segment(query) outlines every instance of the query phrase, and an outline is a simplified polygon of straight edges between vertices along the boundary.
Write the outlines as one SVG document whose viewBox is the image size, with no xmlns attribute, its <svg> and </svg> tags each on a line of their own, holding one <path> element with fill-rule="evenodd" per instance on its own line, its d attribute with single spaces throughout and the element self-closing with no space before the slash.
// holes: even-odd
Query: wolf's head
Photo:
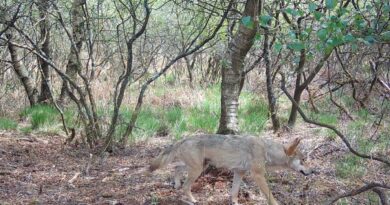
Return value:
<svg viewBox="0 0 390 205">
<path fill-rule="evenodd" d="M 304 158 L 304 156 L 297 148 L 301 140 L 300 138 L 296 138 L 293 142 L 286 146 L 284 146 L 284 151 L 288 158 L 288 166 L 294 170 L 306 175 L 312 174 L 315 171 L 307 167 L 303 164 Z"/>
</svg>

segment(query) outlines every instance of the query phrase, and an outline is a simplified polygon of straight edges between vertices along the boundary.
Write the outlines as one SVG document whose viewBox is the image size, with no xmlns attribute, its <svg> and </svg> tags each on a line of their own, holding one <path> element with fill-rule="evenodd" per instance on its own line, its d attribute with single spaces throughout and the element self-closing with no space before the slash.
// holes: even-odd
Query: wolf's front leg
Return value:
<svg viewBox="0 0 390 205">
<path fill-rule="evenodd" d="M 175 166 L 174 173 L 174 187 L 175 189 L 179 189 L 181 186 L 181 180 L 183 176 L 186 169 L 186 165 L 184 163 L 180 163 Z"/>
<path fill-rule="evenodd" d="M 191 186 L 193 183 L 198 177 L 201 173 L 202 172 L 202 168 L 201 166 L 197 166 L 195 167 L 188 167 L 188 177 L 186 181 L 183 186 L 183 189 L 185 194 L 192 203 L 196 203 L 197 202 L 193 196 L 191 192 Z"/>
<path fill-rule="evenodd" d="M 266 197 L 267 198 L 270 205 L 278 205 L 278 203 L 275 199 L 269 188 L 265 176 L 264 178 L 265 172 L 265 171 L 264 167 L 259 166 L 255 166 L 257 167 L 252 168 L 251 173 L 256 182 L 257 186 L 258 185 L 262 192 Z"/>
<path fill-rule="evenodd" d="M 238 195 L 241 182 L 243 177 L 245 173 L 245 171 L 241 171 L 235 170 L 234 173 L 233 182 L 231 192 L 231 201 L 233 205 L 238 205 Z"/>
</svg>

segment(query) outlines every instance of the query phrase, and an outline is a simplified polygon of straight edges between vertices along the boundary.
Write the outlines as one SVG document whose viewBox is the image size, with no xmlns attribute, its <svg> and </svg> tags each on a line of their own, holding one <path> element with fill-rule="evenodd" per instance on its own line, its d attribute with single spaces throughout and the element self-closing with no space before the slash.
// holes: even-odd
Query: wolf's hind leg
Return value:
<svg viewBox="0 0 390 205">
<path fill-rule="evenodd" d="M 245 171 L 242 171 L 234 170 L 234 174 L 232 187 L 231 192 L 231 200 L 233 205 L 238 205 L 238 195 L 241 182 L 243 177 L 245 173 Z"/>
<path fill-rule="evenodd" d="M 265 171 L 264 167 L 257 166 L 253 168 L 252 167 L 251 173 L 257 185 L 258 185 L 262 192 L 266 197 L 267 198 L 270 205 L 278 205 L 278 203 L 275 199 L 268 186 L 265 176 Z"/>
<path fill-rule="evenodd" d="M 185 182 L 183 186 L 183 189 L 185 194 L 192 203 L 196 203 L 197 202 L 193 196 L 191 192 L 191 186 L 193 183 L 198 177 L 201 174 L 202 170 L 202 166 L 196 166 L 192 167 L 188 167 L 188 177 Z"/>
</svg>

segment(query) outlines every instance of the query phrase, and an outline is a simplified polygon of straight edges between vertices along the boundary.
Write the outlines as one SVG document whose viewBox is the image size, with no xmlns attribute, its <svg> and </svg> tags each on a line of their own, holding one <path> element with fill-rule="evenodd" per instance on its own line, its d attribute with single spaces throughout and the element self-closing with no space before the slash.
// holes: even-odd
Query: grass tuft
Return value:
<svg viewBox="0 0 390 205">
<path fill-rule="evenodd" d="M 0 118 L 0 130 L 14 130 L 16 129 L 18 124 L 14 120 L 6 118 Z"/>
<path fill-rule="evenodd" d="M 356 178 L 361 177 L 365 174 L 366 170 L 366 169 L 364 165 L 364 159 L 361 158 L 351 154 L 348 154 L 348 155 L 341 159 L 336 165 L 336 174 L 338 177 L 345 178 Z"/>
<path fill-rule="evenodd" d="M 56 119 L 58 116 L 58 111 L 54 108 L 52 106 L 46 105 L 38 105 L 31 107 L 24 110 L 21 114 L 22 117 L 25 117 L 30 119 L 31 125 L 33 129 L 36 129 L 44 126 L 48 126 L 53 125 L 57 123 Z"/>
</svg>

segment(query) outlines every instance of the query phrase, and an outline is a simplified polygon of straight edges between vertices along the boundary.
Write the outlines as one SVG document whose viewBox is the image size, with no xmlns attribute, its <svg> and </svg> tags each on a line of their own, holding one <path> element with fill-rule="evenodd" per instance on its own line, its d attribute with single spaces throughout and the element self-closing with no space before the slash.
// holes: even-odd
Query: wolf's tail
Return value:
<svg viewBox="0 0 390 205">
<path fill-rule="evenodd" d="M 173 145 L 172 145 L 167 148 L 158 156 L 149 164 L 149 171 L 152 172 L 160 168 L 162 168 L 166 166 L 174 160 L 176 153 L 177 148 L 179 144 L 178 143 Z"/>
</svg>

